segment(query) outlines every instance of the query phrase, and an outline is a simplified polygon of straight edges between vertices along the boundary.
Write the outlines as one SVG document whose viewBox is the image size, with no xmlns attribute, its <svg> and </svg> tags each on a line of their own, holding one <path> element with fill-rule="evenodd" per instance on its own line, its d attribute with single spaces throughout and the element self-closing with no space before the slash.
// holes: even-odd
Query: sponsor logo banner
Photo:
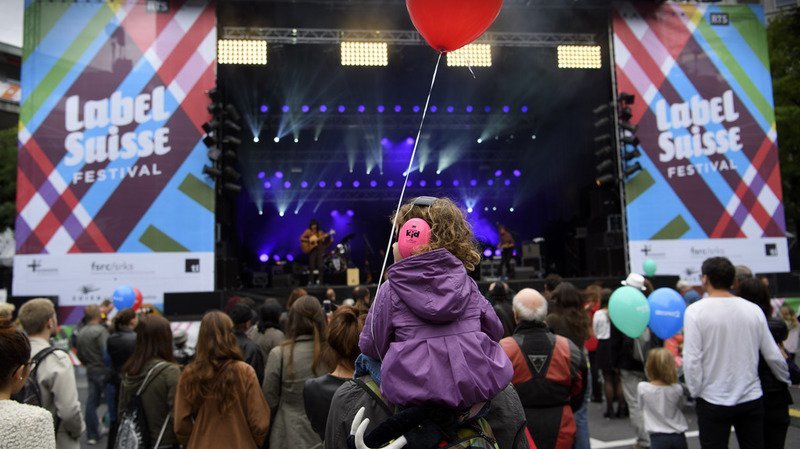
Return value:
<svg viewBox="0 0 800 449">
<path fill-rule="evenodd" d="M 81 306 L 98 302 L 111 297 L 114 290 L 121 285 L 130 285 L 142 290 L 145 303 L 159 304 L 163 303 L 163 294 L 167 292 L 196 291 L 213 291 L 213 277 L 214 257 L 214 253 L 177 252 L 173 253 L 85 254 L 57 255 L 20 255 L 15 259 L 14 270 L 15 285 L 14 294 L 20 296 L 33 296 L 38 295 L 59 296 L 59 306 Z"/>
<path fill-rule="evenodd" d="M 664 260 L 658 262 L 658 274 L 684 275 L 685 271 L 697 268 L 696 260 L 723 254 L 738 264 L 745 264 L 758 271 L 780 272 L 789 270 L 772 90 L 762 7 L 758 5 L 735 5 L 643 4 L 619 3 L 614 12 L 614 48 L 618 91 L 636 94 L 632 122 L 638 124 L 642 170 L 626 182 L 629 247 L 632 271 L 641 271 L 642 247 L 658 248 Z"/>
<path fill-rule="evenodd" d="M 16 238 L 18 255 L 36 255 L 15 260 L 15 274 L 24 272 L 28 263 L 39 264 L 38 273 L 52 263 L 51 281 L 58 285 L 70 258 L 83 254 L 119 254 L 85 273 L 95 275 L 101 272 L 120 274 L 120 281 L 140 289 L 146 297 L 161 290 L 148 290 L 143 286 L 151 284 L 152 271 L 141 266 L 129 271 L 130 255 L 183 254 L 198 253 L 189 260 L 202 261 L 201 254 L 214 252 L 214 191 L 201 171 L 207 159 L 201 124 L 208 119 L 206 91 L 214 85 L 216 49 L 216 19 L 213 1 L 200 0 L 163 2 L 130 0 L 110 2 L 68 2 L 60 5 L 38 1 L 26 2 L 25 56 L 23 60 L 20 116 Z M 213 262 L 193 264 L 189 272 L 182 258 L 179 271 L 206 277 L 207 290 L 213 288 Z M 24 280 L 14 277 L 14 293 L 51 294 L 43 284 L 23 285 Z M 171 285 L 187 292 L 197 288 Z"/>
</svg>

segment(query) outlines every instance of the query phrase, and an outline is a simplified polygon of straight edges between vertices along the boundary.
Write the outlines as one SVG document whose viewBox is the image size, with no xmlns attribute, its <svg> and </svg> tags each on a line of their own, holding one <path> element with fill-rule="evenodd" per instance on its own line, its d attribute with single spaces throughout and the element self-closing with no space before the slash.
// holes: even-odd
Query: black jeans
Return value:
<svg viewBox="0 0 800 449">
<path fill-rule="evenodd" d="M 512 267 L 511 262 L 513 255 L 514 248 L 503 248 L 501 252 L 501 276 L 505 275 L 506 276 L 513 279 L 514 277 L 514 270 Z"/>
<path fill-rule="evenodd" d="M 309 252 L 309 270 L 311 271 L 310 278 L 311 283 L 315 280 L 321 282 L 322 280 L 323 266 L 324 250 L 319 246 L 318 246 Z M 315 270 L 318 273 L 314 273 Z"/>
<path fill-rule="evenodd" d="M 688 447 L 686 438 L 683 433 L 650 433 L 650 449 L 687 449 Z"/>
<path fill-rule="evenodd" d="M 696 402 L 697 417 L 700 436 L 701 449 L 726 449 L 728 445 L 731 427 L 734 427 L 740 449 L 764 449 L 763 427 L 764 423 L 764 410 L 761 398 L 732 406 L 724 406 L 712 404 L 699 397 Z"/>
</svg>

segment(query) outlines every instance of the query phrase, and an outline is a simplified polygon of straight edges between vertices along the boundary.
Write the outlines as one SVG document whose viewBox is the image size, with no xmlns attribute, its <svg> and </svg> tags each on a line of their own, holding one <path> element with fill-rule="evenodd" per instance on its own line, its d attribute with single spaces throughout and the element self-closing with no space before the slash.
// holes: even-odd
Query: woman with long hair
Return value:
<svg viewBox="0 0 800 449">
<path fill-rule="evenodd" d="M 282 309 L 277 300 L 273 298 L 268 298 L 257 310 L 258 318 L 257 331 L 252 338 L 262 352 L 263 358 L 266 361 L 272 349 L 282 343 L 285 339 L 285 333 L 280 329 L 279 320 L 281 315 Z"/>
<path fill-rule="evenodd" d="M 790 422 L 789 407 L 793 400 L 787 385 L 783 382 L 776 378 L 763 357 L 759 355 L 758 375 L 763 393 L 762 400 L 764 411 L 764 449 L 783 449 Z M 782 341 L 786 338 L 788 331 L 786 324 L 780 319 L 772 316 L 772 308 L 769 290 L 759 279 L 753 278 L 740 279 L 737 291 L 739 296 L 759 306 L 766 317 L 768 326 L 774 341 L 779 347 L 786 358 L 788 358 L 782 345 Z"/>
<path fill-rule="evenodd" d="M 545 321 L 554 333 L 569 338 L 582 352 L 586 341 L 592 333 L 589 317 L 584 308 L 583 298 L 579 290 L 572 284 L 568 282 L 562 282 L 553 290 L 551 298 L 554 304 L 553 312 L 547 316 Z M 587 413 L 588 391 L 588 382 L 584 382 L 583 393 L 580 397 L 583 401 L 575 400 L 573 406 L 576 428 L 574 449 L 589 449 L 590 445 Z M 587 380 L 589 372 L 585 361 L 582 370 L 582 378 Z"/>
<path fill-rule="evenodd" d="M 10 398 L 22 389 L 31 373 L 31 347 L 27 337 L 20 331 L 6 318 L 1 318 L 0 323 L 0 417 L 0 447 L 55 449 L 56 445 L 53 418 L 50 412 L 43 408 L 20 403 Z"/>
<path fill-rule="evenodd" d="M 118 417 L 124 412 L 134 394 L 140 395 L 151 440 L 148 444 L 155 448 L 163 447 L 178 448 L 178 441 L 170 424 L 176 388 L 180 374 L 180 369 L 175 361 L 172 348 L 172 335 L 169 320 L 157 315 L 144 315 L 139 319 L 135 328 L 136 336 L 134 352 L 123 366 L 121 372 L 118 411 Z M 124 432 L 124 428 L 118 430 Z M 116 436 L 122 437 L 122 433 Z"/>
<path fill-rule="evenodd" d="M 306 380 L 331 371 L 324 355 L 326 334 L 326 319 L 318 299 L 311 296 L 303 296 L 295 301 L 289 311 L 287 326 L 286 341 L 271 351 L 268 358 L 263 389 L 264 396 L 274 414 L 274 420 L 270 437 L 270 447 L 277 449 L 283 448 L 304 449 L 318 448 L 321 444 L 321 438 L 313 430 L 304 408 L 303 387 Z"/>
<path fill-rule="evenodd" d="M 205 314 L 201 322 L 194 361 L 185 367 L 178 384 L 175 402 L 175 419 L 174 430 L 178 440 L 186 449 L 213 449 L 221 447 L 231 448 L 254 449 L 261 447 L 266 437 L 270 423 L 270 410 L 260 390 L 254 368 L 244 362 L 236 337 L 233 332 L 233 321 L 221 311 L 212 311 Z"/>
<path fill-rule="evenodd" d="M 359 338 L 366 316 L 366 311 L 359 308 L 348 306 L 340 306 L 332 315 L 328 325 L 327 348 L 335 365 L 334 371 L 317 378 L 305 380 L 303 395 L 305 411 L 314 430 L 323 440 L 324 438 L 328 414 L 333 397 L 337 389 L 349 379 L 353 378 L 355 370 L 355 361 L 360 353 L 358 345 Z"/>
</svg>

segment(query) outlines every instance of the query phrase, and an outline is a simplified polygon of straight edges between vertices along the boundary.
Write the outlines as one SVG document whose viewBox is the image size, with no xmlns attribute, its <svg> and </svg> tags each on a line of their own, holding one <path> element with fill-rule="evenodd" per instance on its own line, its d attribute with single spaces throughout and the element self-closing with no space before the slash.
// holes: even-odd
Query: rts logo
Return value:
<svg viewBox="0 0 800 449">
<path fill-rule="evenodd" d="M 200 260 L 198 259 L 186 259 L 185 262 L 185 272 L 188 273 L 199 273 L 200 271 Z"/>
</svg>

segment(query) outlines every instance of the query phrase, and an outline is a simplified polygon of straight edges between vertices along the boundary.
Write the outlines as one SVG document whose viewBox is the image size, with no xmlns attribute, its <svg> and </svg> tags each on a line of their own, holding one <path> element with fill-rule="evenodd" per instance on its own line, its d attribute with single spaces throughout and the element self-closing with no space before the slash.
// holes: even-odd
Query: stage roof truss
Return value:
<svg viewBox="0 0 800 449">
<path fill-rule="evenodd" d="M 255 27 L 237 27 L 227 26 L 223 28 L 221 39 L 245 39 L 266 40 L 271 43 L 282 44 L 339 44 L 344 41 L 383 42 L 392 45 L 426 45 L 420 34 L 411 30 L 351 30 L 308 28 L 277 28 Z M 494 46 L 509 47 L 555 47 L 561 45 L 598 45 L 595 35 L 590 33 L 528 33 L 506 32 L 487 32 L 474 43 L 486 43 Z"/>
</svg>

